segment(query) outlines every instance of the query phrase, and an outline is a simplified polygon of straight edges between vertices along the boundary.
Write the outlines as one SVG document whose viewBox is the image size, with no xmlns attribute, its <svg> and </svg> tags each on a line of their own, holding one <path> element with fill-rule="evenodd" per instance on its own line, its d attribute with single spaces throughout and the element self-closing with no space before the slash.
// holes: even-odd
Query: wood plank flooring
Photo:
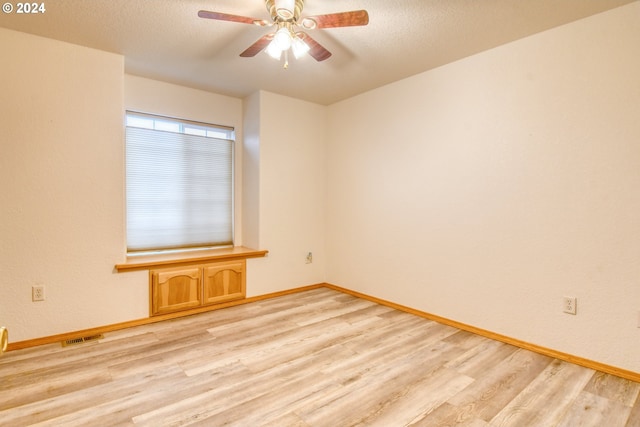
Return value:
<svg viewBox="0 0 640 427">
<path fill-rule="evenodd" d="M 326 288 L 320 288 L 268 300 L 106 334 L 102 340 L 66 347 L 55 344 L 8 352 L 0 360 L 0 426 L 224 426 L 404 426 L 623 427 L 640 426 L 640 384 L 533 353 Z"/>
</svg>

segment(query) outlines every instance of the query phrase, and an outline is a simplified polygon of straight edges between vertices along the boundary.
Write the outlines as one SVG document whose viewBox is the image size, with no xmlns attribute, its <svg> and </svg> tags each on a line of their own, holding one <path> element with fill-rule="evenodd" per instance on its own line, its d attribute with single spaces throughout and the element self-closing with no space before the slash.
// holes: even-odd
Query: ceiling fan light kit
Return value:
<svg viewBox="0 0 640 427">
<path fill-rule="evenodd" d="M 264 20 L 229 14 L 202 10 L 197 13 L 199 17 L 209 19 L 250 24 L 261 26 L 276 26 L 276 30 L 262 37 L 240 54 L 241 57 L 253 57 L 263 50 L 274 59 L 280 60 L 284 52 L 284 68 L 288 68 L 288 53 L 290 49 L 296 58 L 300 58 L 307 53 L 319 62 L 327 59 L 332 55 L 329 51 L 303 31 L 295 31 L 296 26 L 306 30 L 367 25 L 369 21 L 367 10 L 362 10 L 336 13 L 300 18 L 304 5 L 304 0 L 265 0 L 266 7 L 271 17 L 271 22 Z"/>
</svg>

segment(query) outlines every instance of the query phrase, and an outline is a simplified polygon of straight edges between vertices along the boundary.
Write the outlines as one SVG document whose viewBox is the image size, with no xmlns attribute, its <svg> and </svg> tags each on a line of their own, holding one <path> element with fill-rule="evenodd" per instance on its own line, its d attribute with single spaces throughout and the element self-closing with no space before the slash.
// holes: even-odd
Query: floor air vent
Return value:
<svg viewBox="0 0 640 427">
<path fill-rule="evenodd" d="M 62 346 L 65 347 L 67 346 L 80 344 L 85 342 L 92 341 L 105 338 L 103 334 L 97 334 L 99 335 L 94 335 L 90 336 L 71 339 L 64 341 L 62 341 Z"/>
</svg>

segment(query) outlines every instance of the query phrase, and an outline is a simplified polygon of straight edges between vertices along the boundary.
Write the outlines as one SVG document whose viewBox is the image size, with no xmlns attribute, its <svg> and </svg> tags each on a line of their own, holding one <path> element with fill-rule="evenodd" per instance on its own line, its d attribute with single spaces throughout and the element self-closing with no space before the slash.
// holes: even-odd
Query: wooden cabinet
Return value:
<svg viewBox="0 0 640 427">
<path fill-rule="evenodd" d="M 245 260 L 238 260 L 240 261 L 220 263 L 203 267 L 203 304 L 212 304 L 237 299 L 245 298 Z"/>
<path fill-rule="evenodd" d="M 204 305 L 208 305 L 245 298 L 245 259 L 234 261 L 229 261 L 175 268 L 159 269 L 150 271 L 150 312 L 152 316 L 195 308 Z"/>
<path fill-rule="evenodd" d="M 201 302 L 202 274 L 201 269 L 197 267 L 187 267 L 183 268 L 177 268 L 157 270 L 150 271 L 151 293 L 151 314 L 160 314 L 187 309 L 200 306 Z"/>
</svg>

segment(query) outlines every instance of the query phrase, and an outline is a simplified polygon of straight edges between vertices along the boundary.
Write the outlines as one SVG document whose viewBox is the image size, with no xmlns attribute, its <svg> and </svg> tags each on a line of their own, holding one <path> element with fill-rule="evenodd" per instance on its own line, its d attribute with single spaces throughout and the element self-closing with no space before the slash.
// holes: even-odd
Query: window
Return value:
<svg viewBox="0 0 640 427">
<path fill-rule="evenodd" d="M 233 160 L 234 130 L 231 128 L 133 112 L 126 112 L 126 184 L 127 250 L 130 254 L 156 251 L 227 246 L 233 244 Z"/>
</svg>

